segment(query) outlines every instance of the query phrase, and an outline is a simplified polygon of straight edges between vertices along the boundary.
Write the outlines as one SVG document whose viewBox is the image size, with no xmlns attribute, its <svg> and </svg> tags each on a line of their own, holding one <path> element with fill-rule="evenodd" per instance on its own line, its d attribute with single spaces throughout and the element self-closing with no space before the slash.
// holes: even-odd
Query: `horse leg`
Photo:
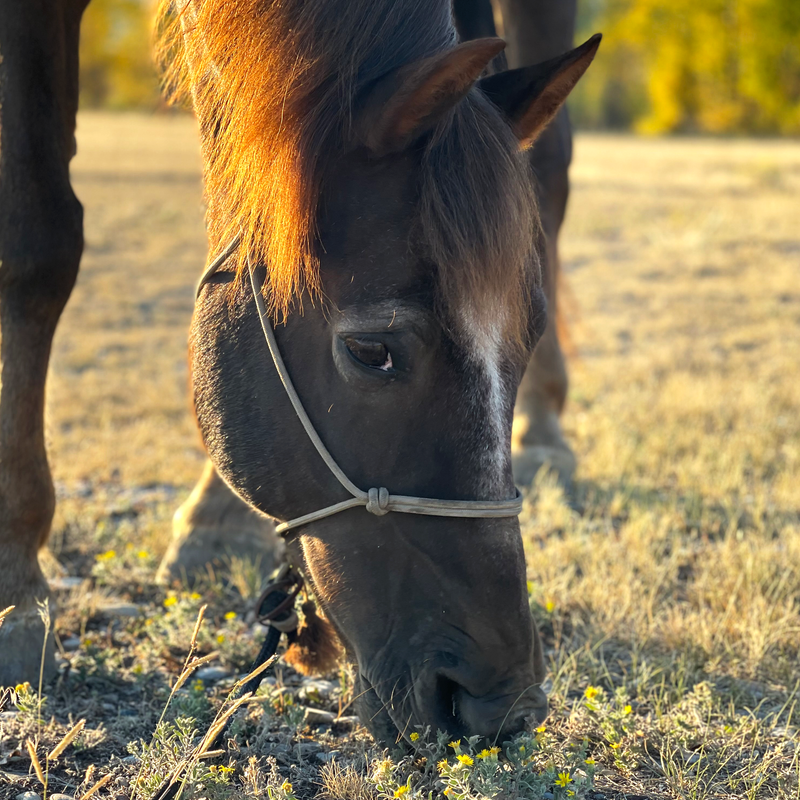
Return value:
<svg viewBox="0 0 800 800">
<path fill-rule="evenodd" d="M 561 431 L 559 420 L 567 395 L 568 377 L 556 329 L 557 289 L 559 266 L 557 238 L 565 214 L 569 190 L 568 177 L 572 143 L 571 130 L 566 108 L 562 108 L 556 118 L 535 143 L 531 155 L 546 243 L 544 284 L 549 306 L 549 318 L 547 328 L 534 353 L 519 390 L 516 404 L 512 453 L 515 477 L 518 484 L 529 484 L 543 464 L 550 464 L 563 483 L 569 483 L 575 468 L 575 458 Z M 510 68 L 534 64 L 564 53 L 573 46 L 576 10 L 576 0 L 498 0 L 504 22 L 504 35 L 508 45 L 506 54 Z"/>
<path fill-rule="evenodd" d="M 494 20 L 493 12 L 490 0 L 453 0 L 453 15 L 455 24 L 459 34 L 459 38 L 464 41 L 485 37 L 493 37 L 497 35 Z"/>
<path fill-rule="evenodd" d="M 49 590 L 38 563 L 37 553 L 47 540 L 56 500 L 45 451 L 44 426 L 45 383 L 53 333 L 77 277 L 82 248 L 82 209 L 70 186 L 68 166 L 75 149 L 74 133 L 78 83 L 77 67 L 80 18 L 86 3 L 82 0 L 27 0 L 23 3 L 0 3 L 0 607 L 16 606 L 0 629 L 0 686 L 38 677 L 44 640 L 46 673 L 54 669 L 52 637 L 37 616 L 36 601 L 49 597 Z"/>
<path fill-rule="evenodd" d="M 246 558 L 257 564 L 263 574 L 268 574 L 281 556 L 283 544 L 274 533 L 274 524 L 257 512 L 235 494 L 231 488 L 220 478 L 211 462 L 207 461 L 202 476 L 190 496 L 176 511 L 173 521 L 173 537 L 157 573 L 158 582 L 169 583 L 177 579 L 189 580 L 209 573 L 209 566 L 215 570 L 230 565 L 231 557 Z"/>
</svg>

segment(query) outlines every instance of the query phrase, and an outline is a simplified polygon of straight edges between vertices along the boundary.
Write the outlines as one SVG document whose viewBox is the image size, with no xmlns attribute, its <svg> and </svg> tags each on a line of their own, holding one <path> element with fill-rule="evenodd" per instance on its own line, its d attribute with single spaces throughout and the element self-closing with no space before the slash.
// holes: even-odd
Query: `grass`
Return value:
<svg viewBox="0 0 800 800">
<path fill-rule="evenodd" d="M 346 669 L 314 684 L 281 665 L 233 722 L 231 746 L 223 757 L 193 759 L 193 779 L 182 797 L 365 800 L 383 797 L 503 797 L 800 798 L 797 690 L 800 683 L 800 403 L 797 356 L 800 351 L 800 237 L 793 208 L 800 189 L 800 143 L 767 141 L 651 140 L 592 135 L 577 137 L 570 213 L 561 245 L 575 354 L 564 426 L 580 460 L 577 480 L 568 496 L 544 473 L 529 490 L 523 515 L 532 607 L 546 644 L 552 713 L 541 730 L 484 757 L 466 740 L 456 746 L 420 731 L 415 758 L 384 755 L 350 717 L 351 679 Z M 169 537 L 171 515 L 201 470 L 202 452 L 188 411 L 184 344 L 196 277 L 204 257 L 198 160 L 192 122 L 186 119 L 84 114 L 73 178 L 86 208 L 87 250 L 79 283 L 57 335 L 48 396 L 48 427 L 59 505 L 46 567 L 57 588 L 55 627 L 63 659 L 60 677 L 43 692 L 24 688 L 0 718 L 0 800 L 41 788 L 26 742 L 32 742 L 51 791 L 98 798 L 149 797 L 155 786 L 196 751 L 257 647 L 250 613 L 261 580 L 255 565 L 236 562 L 229 583 L 212 575 L 199 587 L 156 588 L 152 575 Z M 306 708 L 333 713 L 332 724 L 306 725 Z M 54 759 L 46 759 L 82 719 L 86 724 Z M 194 657 L 217 673 L 194 672 L 177 685 Z"/>
</svg>

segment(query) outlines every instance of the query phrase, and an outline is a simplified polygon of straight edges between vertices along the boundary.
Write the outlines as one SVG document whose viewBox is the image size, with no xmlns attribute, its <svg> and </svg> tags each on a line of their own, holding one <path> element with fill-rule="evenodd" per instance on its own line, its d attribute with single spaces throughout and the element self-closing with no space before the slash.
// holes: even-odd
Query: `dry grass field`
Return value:
<svg viewBox="0 0 800 800">
<path fill-rule="evenodd" d="M 584 134 L 577 138 L 570 211 L 562 243 L 572 336 L 571 389 L 564 425 L 580 461 L 577 480 L 567 496 L 546 473 L 530 488 L 523 518 L 533 611 L 546 640 L 552 713 L 545 726 L 496 755 L 420 737 L 418 758 L 385 758 L 349 717 L 350 686 L 347 671 L 312 684 L 280 666 L 237 728 L 227 756 L 198 762 L 182 797 L 362 800 L 391 797 L 506 798 L 800 798 L 798 708 L 800 666 L 800 142 L 641 139 Z M 33 742 L 52 791 L 80 798 L 101 782 L 95 798 L 150 797 L 157 782 L 193 748 L 194 731 L 204 731 L 256 648 L 248 616 L 261 579 L 251 564 L 233 562 L 231 581 L 165 591 L 152 583 L 155 566 L 168 541 L 171 514 L 200 472 L 203 456 L 188 408 L 185 342 L 195 282 L 205 258 L 197 142 L 189 118 L 82 114 L 73 178 L 85 211 L 87 247 L 80 279 L 57 334 L 49 386 L 48 432 L 60 503 L 47 562 L 58 593 L 62 669 L 41 710 L 35 689 L 20 688 L 17 707 L 0 715 L 0 799 L 43 790 L 24 742 Z M 178 692 L 156 728 L 188 649 L 195 618 L 201 603 L 210 605 L 198 639 L 199 652 L 219 654 Z M 51 763 L 43 757 L 80 718 L 86 727 Z M 335 722 L 310 726 L 304 706 L 334 712 Z"/>
</svg>

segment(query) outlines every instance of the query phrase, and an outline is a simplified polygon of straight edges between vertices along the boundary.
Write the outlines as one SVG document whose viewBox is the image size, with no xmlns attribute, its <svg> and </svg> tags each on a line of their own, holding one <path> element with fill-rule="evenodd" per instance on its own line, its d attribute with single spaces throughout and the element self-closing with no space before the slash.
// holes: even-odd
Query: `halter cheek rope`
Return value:
<svg viewBox="0 0 800 800">
<path fill-rule="evenodd" d="M 350 499 L 331 505 L 280 524 L 276 528 L 276 533 L 282 535 L 295 528 L 333 515 L 351 508 L 362 506 L 370 513 L 379 516 L 392 512 L 456 518 L 498 518 L 518 516 L 522 508 L 522 497 L 517 489 L 514 499 L 496 501 L 468 500 L 443 500 L 390 494 L 386 488 L 373 488 L 365 491 L 356 486 L 346 475 L 336 462 L 322 441 L 308 416 L 291 380 L 280 352 L 261 292 L 256 283 L 253 267 L 249 266 L 249 278 L 264 336 L 276 370 L 296 414 L 310 440 L 330 471 L 344 488 L 352 495 Z M 239 246 L 240 239 L 237 235 L 204 272 L 198 284 L 197 291 L 198 297 L 202 288 Z"/>
</svg>

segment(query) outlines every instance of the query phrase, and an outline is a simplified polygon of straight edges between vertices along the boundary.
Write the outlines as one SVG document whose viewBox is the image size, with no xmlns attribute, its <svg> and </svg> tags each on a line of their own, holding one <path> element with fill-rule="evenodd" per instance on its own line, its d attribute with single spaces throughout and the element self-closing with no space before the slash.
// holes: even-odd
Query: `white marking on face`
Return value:
<svg viewBox="0 0 800 800">
<path fill-rule="evenodd" d="M 505 422 L 511 398 L 501 371 L 501 358 L 505 325 L 505 312 L 499 309 L 497 314 L 478 316 L 470 306 L 461 312 L 461 325 L 471 360 L 479 366 L 483 379 L 483 391 L 475 391 L 476 409 L 487 429 L 482 441 L 486 443 L 486 450 L 480 454 L 481 483 L 484 491 L 491 492 L 501 489 L 507 465 L 507 434 Z"/>
</svg>

